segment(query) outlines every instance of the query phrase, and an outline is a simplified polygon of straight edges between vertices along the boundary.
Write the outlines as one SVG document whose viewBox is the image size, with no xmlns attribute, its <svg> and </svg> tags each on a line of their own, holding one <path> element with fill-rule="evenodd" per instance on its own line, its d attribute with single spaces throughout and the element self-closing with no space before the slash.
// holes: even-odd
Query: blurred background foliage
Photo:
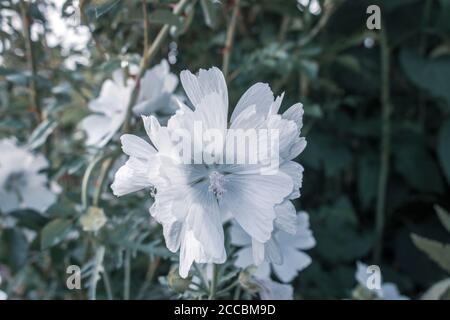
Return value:
<svg viewBox="0 0 450 320">
<path fill-rule="evenodd" d="M 65 286 L 66 267 L 71 264 L 84 265 L 83 273 L 95 287 L 98 258 L 105 267 L 110 278 L 99 286 L 98 295 L 105 299 L 110 283 L 115 299 L 122 296 L 123 268 L 131 269 L 131 298 L 168 298 L 173 294 L 162 286 L 152 285 L 169 272 L 171 256 L 154 230 L 160 227 L 149 222 L 147 197 L 144 193 L 115 200 L 107 187 L 99 203 L 108 218 L 108 225 L 95 236 L 84 234 L 78 220 L 80 215 L 81 181 L 92 156 L 83 148 L 83 136 L 76 124 L 88 113 L 87 102 L 97 96 L 102 82 L 116 68 L 138 63 L 144 49 L 143 30 L 143 4 L 149 16 L 149 37 L 151 43 L 164 23 L 170 25 L 170 34 L 150 64 L 168 56 L 175 74 L 186 68 L 194 71 L 201 67 L 222 66 L 224 54 L 230 55 L 228 74 L 231 106 L 250 85 L 259 81 L 269 83 L 276 94 L 286 93 L 284 108 L 300 100 L 305 110 L 303 133 L 309 144 L 298 160 L 305 167 L 302 194 L 295 207 L 309 212 L 317 246 L 309 252 L 314 262 L 295 280 L 296 298 L 348 298 L 355 283 L 355 262 L 379 263 L 385 279 L 397 283 L 402 293 L 418 299 L 425 290 L 448 274 L 413 244 L 410 233 L 448 243 L 449 235 L 436 216 L 433 205 L 450 208 L 450 0 L 336 0 L 312 1 L 308 8 L 293 0 L 241 0 L 232 47 L 226 48 L 227 31 L 235 1 L 190 0 L 180 16 L 172 15 L 173 1 L 157 0 L 138 1 L 98 0 L 67 1 L 58 7 L 58 14 L 79 23 L 75 28 L 88 28 L 91 35 L 86 47 L 73 49 L 47 43 L 48 23 L 45 13 L 55 7 L 52 1 L 1 1 L 0 137 L 16 136 L 20 141 L 32 143 L 49 157 L 51 164 L 49 174 L 63 189 L 58 201 L 45 216 L 28 210 L 12 213 L 17 219 L 17 226 L 0 230 L 0 269 L 13 298 L 87 298 L 85 291 L 68 291 Z M 382 30 L 368 30 L 366 8 L 374 3 L 381 7 Z M 30 244 L 22 227 L 35 231 L 38 235 Z M 22 27 L 27 20 L 31 36 Z M 382 212 L 385 221 L 376 222 Z M 37 95 L 29 95 L 33 86 Z M 19 17 L 19 23 L 10 15 Z"/>
</svg>

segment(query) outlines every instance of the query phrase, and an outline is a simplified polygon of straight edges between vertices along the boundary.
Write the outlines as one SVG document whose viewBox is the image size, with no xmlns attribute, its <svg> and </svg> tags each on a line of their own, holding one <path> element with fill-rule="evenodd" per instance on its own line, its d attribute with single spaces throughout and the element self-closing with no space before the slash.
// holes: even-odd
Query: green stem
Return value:
<svg viewBox="0 0 450 320">
<path fill-rule="evenodd" d="M 206 288 L 208 292 L 210 291 L 209 286 L 209 282 L 205 276 L 203 270 L 201 270 L 201 269 L 197 263 L 194 263 L 194 267 L 196 270 L 202 282 L 204 287 Z"/>
<path fill-rule="evenodd" d="M 111 284 L 108 272 L 107 273 L 106 267 L 103 271 L 103 281 L 104 285 L 108 300 L 114 300 Z"/>
<path fill-rule="evenodd" d="M 212 264 L 213 272 L 212 278 L 210 286 L 210 291 L 208 299 L 211 300 L 215 299 L 217 288 L 218 273 L 218 269 L 216 264 Z"/>
<path fill-rule="evenodd" d="M 93 198 L 93 206 L 97 206 L 104 188 L 107 178 L 108 173 L 113 163 L 114 157 L 109 157 L 111 158 L 108 158 L 103 162 L 101 167 L 100 172 L 98 179 L 98 184 L 96 189 L 95 190 Z"/>
<path fill-rule="evenodd" d="M 224 50 L 223 59 L 222 71 L 224 75 L 225 79 L 227 79 L 229 64 L 233 42 L 236 26 L 237 22 L 237 18 L 239 13 L 240 0 L 235 0 L 231 18 L 229 25 L 227 30 L 226 39 Z"/>
<path fill-rule="evenodd" d="M 379 263 L 381 260 L 383 249 L 383 234 L 385 221 L 386 201 L 386 190 L 390 167 L 389 161 L 391 150 L 391 142 L 390 138 L 391 134 L 391 112 L 390 89 L 390 50 L 387 42 L 385 26 L 383 24 L 379 38 L 380 40 L 381 66 L 381 92 L 382 114 L 382 130 L 380 158 L 380 171 L 378 183 L 378 191 L 376 209 L 376 215 L 375 228 L 376 240 L 374 254 L 373 258 L 375 263 Z"/>
<path fill-rule="evenodd" d="M 105 158 L 105 154 L 101 154 L 97 156 L 88 164 L 82 180 L 82 191 L 81 189 L 82 205 L 82 206 L 85 211 L 88 207 L 88 194 L 89 190 L 88 190 L 90 178 L 97 164 Z"/>
<path fill-rule="evenodd" d="M 28 67 L 31 74 L 30 81 L 30 88 L 29 86 L 30 94 L 30 107 L 35 110 L 38 118 L 38 122 L 41 122 L 43 119 L 42 111 L 40 106 L 38 93 L 36 80 L 37 76 L 37 70 L 35 58 L 33 50 L 33 45 L 30 33 L 31 25 L 30 21 L 31 19 L 28 13 L 28 5 L 24 0 L 20 5 L 23 27 L 25 42 L 26 55 Z"/>
<path fill-rule="evenodd" d="M 123 295 L 125 301 L 130 299 L 130 287 L 131 267 L 131 251 L 127 249 L 125 253 L 124 270 L 124 291 Z"/>
</svg>

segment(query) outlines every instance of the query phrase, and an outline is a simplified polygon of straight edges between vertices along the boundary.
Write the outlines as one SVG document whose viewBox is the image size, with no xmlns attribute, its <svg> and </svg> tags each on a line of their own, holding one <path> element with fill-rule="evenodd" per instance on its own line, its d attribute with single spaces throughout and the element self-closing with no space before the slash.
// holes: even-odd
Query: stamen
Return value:
<svg viewBox="0 0 450 320">
<path fill-rule="evenodd" d="M 209 174 L 209 180 L 210 184 L 208 190 L 214 194 L 218 199 L 222 197 L 223 193 L 227 190 L 224 188 L 224 184 L 225 180 L 224 175 L 216 171 L 214 171 Z"/>
</svg>

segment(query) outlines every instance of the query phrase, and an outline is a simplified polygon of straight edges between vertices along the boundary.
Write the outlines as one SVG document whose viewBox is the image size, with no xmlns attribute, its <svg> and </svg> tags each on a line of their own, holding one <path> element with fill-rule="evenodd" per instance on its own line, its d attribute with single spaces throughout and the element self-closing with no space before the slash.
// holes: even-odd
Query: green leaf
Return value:
<svg viewBox="0 0 450 320">
<path fill-rule="evenodd" d="M 18 269 L 25 265 L 27 259 L 28 251 L 28 244 L 27 240 L 21 230 L 17 229 L 5 229 L 4 233 L 1 241 L 6 244 L 6 249 L 7 257 L 12 268 L 17 270 Z"/>
<path fill-rule="evenodd" d="M 161 24 L 166 24 L 178 26 L 182 23 L 179 17 L 171 12 L 170 10 L 161 9 L 157 9 L 150 14 L 149 19 L 150 23 Z"/>
<path fill-rule="evenodd" d="M 422 57 L 417 53 L 409 50 L 403 50 L 400 54 L 400 62 L 408 78 L 418 87 L 428 91 L 434 96 L 446 99 L 448 105 L 450 105 L 450 91 L 448 88 L 448 84 L 450 81 L 450 56 L 443 56 L 433 59 L 429 59 Z"/>
<path fill-rule="evenodd" d="M 69 232 L 72 226 L 72 221 L 67 219 L 55 219 L 50 222 L 42 229 L 41 234 L 41 245 L 42 251 L 57 244 L 60 243 Z"/>
<path fill-rule="evenodd" d="M 217 25 L 217 6 L 210 0 L 200 0 L 200 2 L 204 17 L 206 25 L 211 28 L 215 28 Z"/>
<path fill-rule="evenodd" d="M 442 193 L 444 187 L 443 180 L 436 162 L 428 151 L 424 144 L 418 141 L 401 142 L 395 150 L 395 168 L 412 188 L 425 192 L 436 193 Z"/>
<path fill-rule="evenodd" d="M 99 0 L 101 1 L 96 1 L 102 3 L 98 6 L 96 6 L 95 10 L 95 14 L 96 18 L 99 18 L 100 17 L 111 10 L 115 5 L 119 3 L 120 0 Z"/>
<path fill-rule="evenodd" d="M 450 185 L 450 118 L 445 121 L 445 122 L 442 126 L 439 133 L 437 151 L 440 163 L 443 169 L 448 182 Z"/>
<path fill-rule="evenodd" d="M 411 234 L 412 240 L 417 247 L 428 255 L 430 259 L 437 263 L 443 269 L 450 273 L 450 245 L 441 243 L 437 241 L 428 239 L 415 234 Z"/>
<path fill-rule="evenodd" d="M 32 150 L 37 148 L 44 144 L 48 136 L 53 132 L 57 125 L 56 121 L 52 119 L 47 119 L 40 123 L 33 131 L 28 140 L 27 144 L 28 148 Z"/>
<path fill-rule="evenodd" d="M 450 215 L 446 210 L 441 207 L 437 205 L 435 205 L 434 208 L 442 224 L 446 229 L 449 233 L 450 231 Z"/>
</svg>

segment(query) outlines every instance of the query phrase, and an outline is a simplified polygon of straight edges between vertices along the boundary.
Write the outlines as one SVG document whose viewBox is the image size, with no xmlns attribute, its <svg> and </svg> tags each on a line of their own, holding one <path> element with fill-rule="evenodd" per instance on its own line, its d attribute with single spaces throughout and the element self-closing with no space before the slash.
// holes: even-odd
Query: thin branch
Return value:
<svg viewBox="0 0 450 320">
<path fill-rule="evenodd" d="M 142 5 L 144 21 L 144 53 L 148 51 L 149 43 L 149 17 L 147 7 L 147 2 L 146 0 L 142 0 Z"/>
<path fill-rule="evenodd" d="M 376 217 L 375 226 L 376 240 L 374 254 L 374 262 L 378 264 L 381 260 L 383 249 L 383 234 L 385 221 L 386 201 L 386 192 L 390 166 L 389 160 L 391 151 L 391 110 L 390 87 L 390 51 L 386 35 L 385 25 L 383 25 L 380 34 L 379 41 L 380 39 L 381 69 L 381 92 L 382 114 L 382 131 L 380 157 L 380 173 L 378 183 L 378 191 L 376 209 Z"/>
<path fill-rule="evenodd" d="M 223 72 L 225 79 L 227 79 L 229 64 L 233 42 L 238 16 L 239 12 L 240 0 L 235 0 L 233 8 L 232 14 L 229 25 L 227 30 L 226 39 L 223 56 L 222 72 Z"/>
<path fill-rule="evenodd" d="M 161 45 L 168 35 L 169 34 L 170 26 L 169 24 L 165 24 L 160 30 L 153 43 L 144 54 L 141 60 L 140 69 L 136 78 L 136 82 L 130 97 L 129 103 L 127 107 L 127 113 L 122 129 L 122 133 L 127 133 L 129 130 L 131 114 L 131 108 L 135 105 L 139 91 L 139 83 L 148 65 L 159 49 Z M 181 0 L 174 6 L 173 13 L 176 15 L 180 14 L 184 6 L 191 0 Z"/>
<path fill-rule="evenodd" d="M 25 41 L 26 57 L 29 70 L 31 74 L 30 81 L 30 88 L 29 86 L 30 94 L 29 96 L 30 100 L 30 107 L 37 113 L 38 122 L 41 122 L 43 118 L 42 113 L 41 106 L 40 106 L 38 93 L 36 80 L 37 76 L 37 69 L 34 56 L 33 47 L 30 30 L 31 27 L 30 20 L 31 19 L 28 13 L 28 5 L 25 1 L 21 1 L 20 5 L 23 27 Z"/>
</svg>

